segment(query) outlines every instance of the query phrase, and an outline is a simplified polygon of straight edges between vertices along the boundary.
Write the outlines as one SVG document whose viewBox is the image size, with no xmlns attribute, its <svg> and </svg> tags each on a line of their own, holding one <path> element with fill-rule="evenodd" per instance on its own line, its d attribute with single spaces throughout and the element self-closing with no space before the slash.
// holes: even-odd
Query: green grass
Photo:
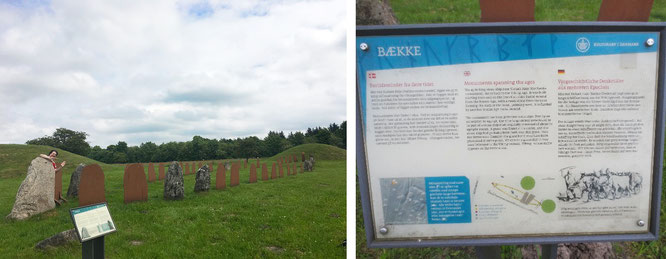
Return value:
<svg viewBox="0 0 666 259">
<path fill-rule="evenodd" d="M 163 196 L 163 182 L 159 181 L 148 184 L 148 201 L 123 204 L 123 182 L 124 165 L 104 165 L 105 191 L 110 211 L 118 231 L 105 237 L 105 253 L 108 258 L 237 258 L 242 257 L 265 258 L 339 258 L 345 256 L 345 248 L 339 245 L 346 239 L 345 206 L 346 166 L 345 160 L 332 160 L 318 159 L 315 171 L 252 184 L 248 183 L 249 169 L 241 169 L 241 185 L 215 191 L 215 173 L 211 175 L 211 190 L 203 193 L 194 193 L 194 174 L 185 176 L 185 199 L 178 201 L 164 201 Z M 78 207 L 78 200 L 74 197 L 62 206 L 23 221 L 12 221 L 4 218 L 11 210 L 16 192 L 24 177 L 7 177 L 0 182 L 0 215 L 0 235 L 7 238 L 0 238 L 0 254 L 4 258 L 81 258 L 81 245 L 77 243 L 45 251 L 33 249 L 36 243 L 56 233 L 73 228 L 68 209 Z M 21 149 L 23 145 L 0 145 L 1 157 L 13 157 L 9 166 L 20 168 L 36 156 L 33 149 Z M 63 193 L 67 190 L 74 167 L 68 167 L 63 177 Z M 31 153 L 16 155 L 21 152 L 6 152 L 17 148 Z M 261 159 L 261 163 L 273 164 L 273 159 Z M 141 245 L 133 245 L 131 241 L 139 241 Z M 19 157 L 26 158 L 27 162 L 23 162 Z M 72 160 L 83 159 L 72 156 Z"/>
<path fill-rule="evenodd" d="M 401 24 L 455 23 L 472 23 L 479 22 L 481 15 L 479 1 L 459 0 L 391 0 L 390 2 L 396 16 Z M 539 0 L 535 0 L 535 21 L 596 21 L 601 4 L 601 0 L 561 0 L 557 1 Z M 655 0 L 653 6 L 649 20 L 653 22 L 666 21 L 666 1 L 662 0 Z"/>
<path fill-rule="evenodd" d="M 275 160 L 279 157 L 290 155 L 297 155 L 298 160 L 301 161 L 301 152 L 305 152 L 306 158 L 309 158 L 309 155 L 313 155 L 316 161 L 323 160 L 346 160 L 346 150 L 334 146 L 323 144 L 318 144 L 305 144 L 294 147 L 284 151 L 270 158 Z"/>
<path fill-rule="evenodd" d="M 401 24 L 459 23 L 476 23 L 480 21 L 480 12 L 479 1 L 457 0 L 390 0 L 391 6 Z M 357 238 L 357 257 L 362 258 L 465 258 L 474 256 L 473 248 L 465 247 L 430 248 L 367 249 L 360 200 L 360 195 L 357 190 Z M 596 21 L 602 0 L 561 0 L 555 1 L 535 0 L 535 21 Z M 648 242 L 628 242 L 614 243 L 614 248 L 617 254 L 623 257 L 634 258 L 666 258 L 666 206 L 665 202 L 666 192 L 662 190 L 662 201 L 660 223 L 660 240 Z M 666 22 L 666 0 L 655 0 L 652 9 L 649 22 Z M 519 246 L 502 246 L 502 257 L 507 258 L 521 258 Z"/>
</svg>

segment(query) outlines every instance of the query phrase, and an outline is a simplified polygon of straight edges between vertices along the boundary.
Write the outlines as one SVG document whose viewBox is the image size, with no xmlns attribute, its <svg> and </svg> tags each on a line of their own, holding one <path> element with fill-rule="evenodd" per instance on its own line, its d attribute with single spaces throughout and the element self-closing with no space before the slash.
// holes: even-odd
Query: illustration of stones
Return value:
<svg viewBox="0 0 666 259">
<path fill-rule="evenodd" d="M 154 182 L 156 180 L 156 176 L 153 163 L 149 163 L 148 168 L 148 182 Z"/>
<path fill-rule="evenodd" d="M 163 163 L 159 163 L 159 173 L 158 180 L 163 180 L 165 177 L 164 165 Z"/>
<path fill-rule="evenodd" d="M 216 175 L 216 189 L 222 189 L 226 188 L 226 165 L 223 165 L 221 162 L 218 166 L 218 167 Z"/>
<path fill-rule="evenodd" d="M 147 187 L 146 176 L 144 172 L 144 168 L 142 164 L 138 163 L 134 163 L 126 166 L 123 179 L 124 199 L 125 204 L 137 201 L 147 201 L 147 194 L 148 192 Z"/>
<path fill-rule="evenodd" d="M 257 181 L 257 175 L 256 168 L 255 164 L 251 164 L 250 167 L 249 179 L 249 183 L 256 183 Z"/>
<path fill-rule="evenodd" d="M 184 180 L 182 168 L 175 161 L 170 164 L 166 174 L 166 178 L 164 182 L 164 193 L 163 195 L 166 200 L 178 200 L 184 198 Z"/>
<path fill-rule="evenodd" d="M 21 184 L 17 192 L 14 205 L 10 213 L 6 218 L 13 219 L 22 220 L 55 208 L 54 193 L 54 188 L 50 188 L 55 184 L 55 174 L 52 162 L 41 157 L 37 157 L 31 161 L 27 171 L 26 177 Z"/>
<path fill-rule="evenodd" d="M 577 174 L 572 172 L 573 168 L 561 171 L 561 175 L 565 183 L 565 192 L 558 195 L 559 200 L 565 202 L 574 202 L 580 200 L 584 202 L 604 200 L 613 200 L 631 197 L 640 193 L 642 188 L 642 183 L 643 179 L 640 173 L 627 171 L 621 172 L 612 171 L 608 168 L 603 170 L 588 172 L 580 172 Z"/>
<path fill-rule="evenodd" d="M 277 177 L 276 167 L 276 163 L 274 162 L 272 165 L 271 175 L 271 179 L 276 179 Z"/>
<path fill-rule="evenodd" d="M 239 184 L 239 175 L 240 163 L 234 163 L 231 168 L 230 183 L 230 187 L 238 186 Z"/>
<path fill-rule="evenodd" d="M 195 176 L 195 181 L 194 192 L 198 192 L 207 191 L 210 189 L 210 172 L 208 164 L 204 164 L 197 172 Z"/>
<path fill-rule="evenodd" d="M 75 170 L 72 174 L 70 178 L 70 182 L 67 193 L 66 197 L 77 197 L 78 195 L 79 188 L 82 170 L 86 165 L 82 163 L 77 166 Z"/>
<path fill-rule="evenodd" d="M 79 188 L 79 206 L 83 206 L 90 205 L 103 202 L 106 202 L 105 195 L 105 181 L 104 174 L 101 168 L 98 164 L 92 164 L 84 167 L 81 174 L 81 180 Z"/>
<path fill-rule="evenodd" d="M 267 167 L 266 163 L 263 163 L 262 166 L 262 181 L 267 181 L 269 179 L 268 174 Z"/>
</svg>

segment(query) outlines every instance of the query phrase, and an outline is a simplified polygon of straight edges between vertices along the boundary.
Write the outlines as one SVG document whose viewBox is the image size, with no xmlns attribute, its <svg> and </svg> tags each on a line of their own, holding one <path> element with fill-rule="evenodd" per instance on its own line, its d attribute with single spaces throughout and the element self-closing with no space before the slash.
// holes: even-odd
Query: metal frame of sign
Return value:
<svg viewBox="0 0 666 259">
<path fill-rule="evenodd" d="M 108 211 L 108 206 L 107 202 L 101 202 L 103 203 L 99 203 L 73 208 L 70 209 L 70 217 L 75 227 L 75 232 L 76 232 L 80 242 L 84 243 L 85 242 L 93 240 L 97 238 L 103 237 L 111 233 L 113 233 L 117 231 L 117 227 L 115 225 L 115 221 L 114 223 L 111 215 L 109 211 L 109 216 L 111 219 L 111 221 L 114 225 L 114 229 L 101 235 L 83 241 L 79 233 L 78 229 L 78 225 L 76 224 L 76 220 L 74 219 L 73 210 L 89 207 L 94 206 L 101 205 L 103 204 L 107 209 Z"/>
<path fill-rule="evenodd" d="M 441 24 L 385 26 L 357 26 L 356 36 L 389 36 L 467 34 L 490 33 L 518 33 L 613 32 L 660 32 L 659 41 L 657 88 L 656 113 L 653 161 L 652 189 L 650 205 L 650 219 L 647 233 L 631 234 L 560 235 L 492 237 L 423 239 L 380 240 L 376 238 L 369 191 L 369 183 L 363 120 L 361 107 L 358 71 L 356 84 L 356 142 L 358 181 L 360 190 L 367 244 L 371 248 L 425 247 L 438 246 L 487 246 L 500 245 L 543 244 L 591 242 L 643 241 L 659 239 L 659 219 L 661 195 L 662 169 L 663 161 L 665 112 L 664 107 L 665 94 L 664 86 L 666 43 L 666 23 L 619 22 L 512 22 L 508 23 Z M 356 46 L 356 52 L 361 50 Z"/>
</svg>

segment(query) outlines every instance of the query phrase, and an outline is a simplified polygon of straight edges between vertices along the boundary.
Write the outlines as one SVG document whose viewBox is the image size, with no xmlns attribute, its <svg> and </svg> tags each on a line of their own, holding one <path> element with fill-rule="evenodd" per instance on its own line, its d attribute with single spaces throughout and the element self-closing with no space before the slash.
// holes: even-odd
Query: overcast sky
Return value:
<svg viewBox="0 0 666 259">
<path fill-rule="evenodd" d="M 60 127 L 88 133 L 89 144 L 105 147 L 123 140 L 133 146 L 148 141 L 156 143 L 191 140 L 194 135 L 215 139 L 252 136 L 265 137 L 269 130 L 289 132 L 345 121 L 345 49 L 346 33 L 344 0 L 320 1 L 235 1 L 26 1 L 0 0 L 0 143 L 23 143 L 27 140 L 51 134 Z"/>
</svg>

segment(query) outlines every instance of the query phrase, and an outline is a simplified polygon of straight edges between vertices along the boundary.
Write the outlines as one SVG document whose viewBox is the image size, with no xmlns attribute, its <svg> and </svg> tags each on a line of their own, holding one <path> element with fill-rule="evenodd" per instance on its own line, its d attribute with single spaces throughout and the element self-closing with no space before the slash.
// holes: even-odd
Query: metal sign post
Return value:
<svg viewBox="0 0 666 259">
<path fill-rule="evenodd" d="M 70 209 L 70 214 L 76 230 L 76 232 L 82 244 L 82 258 L 87 259 L 100 259 L 104 258 L 104 241 L 105 235 L 116 232 L 116 226 L 112 219 L 107 206 L 107 203 L 100 203 L 96 204 L 90 205 Z"/>
</svg>

